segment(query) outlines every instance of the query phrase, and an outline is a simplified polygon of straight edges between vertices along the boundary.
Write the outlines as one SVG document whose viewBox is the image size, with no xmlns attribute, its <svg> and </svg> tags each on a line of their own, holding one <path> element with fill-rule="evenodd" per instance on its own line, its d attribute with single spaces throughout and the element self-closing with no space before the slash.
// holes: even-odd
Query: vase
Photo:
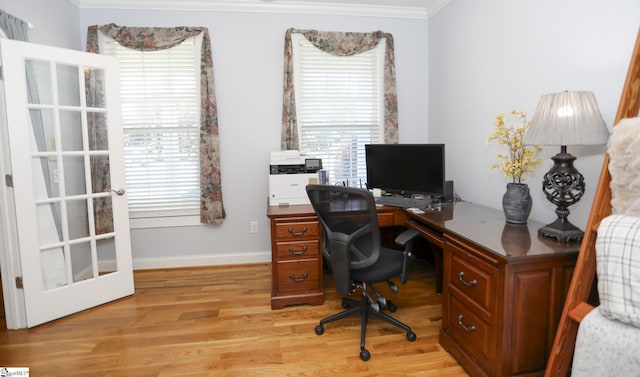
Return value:
<svg viewBox="0 0 640 377">
<path fill-rule="evenodd" d="M 521 183 L 508 183 L 507 188 L 502 200 L 503 209 L 507 223 L 514 224 L 526 224 L 532 208 L 532 199 L 530 194 L 528 185 Z"/>
</svg>

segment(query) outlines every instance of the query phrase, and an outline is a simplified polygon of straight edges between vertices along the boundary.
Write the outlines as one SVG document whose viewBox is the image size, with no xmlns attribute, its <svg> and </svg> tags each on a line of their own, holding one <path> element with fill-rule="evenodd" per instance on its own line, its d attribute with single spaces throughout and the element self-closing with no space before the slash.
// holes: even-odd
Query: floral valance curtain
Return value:
<svg viewBox="0 0 640 377">
<path fill-rule="evenodd" d="M 397 93 L 395 71 L 394 42 L 391 34 L 380 31 L 368 33 L 344 32 L 330 32 L 314 30 L 302 30 L 291 28 L 285 32 L 284 65 L 284 82 L 281 142 L 281 149 L 285 150 L 298 149 L 298 133 L 294 87 L 293 82 L 293 49 L 291 37 L 292 33 L 300 33 L 316 47 L 325 52 L 340 56 L 350 56 L 370 50 L 376 47 L 381 39 L 385 39 L 386 45 L 384 63 L 384 135 L 385 143 L 398 143 Z"/>
<path fill-rule="evenodd" d="M 201 206 L 201 223 L 210 224 L 220 224 L 226 216 L 222 200 L 220 161 L 220 152 L 218 130 L 217 108 L 215 95 L 210 37 L 206 27 L 182 27 L 166 28 L 144 27 L 124 27 L 113 24 L 99 26 L 95 25 L 88 28 L 87 45 L 87 51 L 99 54 L 98 31 L 112 38 L 125 47 L 142 51 L 151 51 L 164 49 L 172 47 L 195 35 L 202 33 L 201 62 L 201 112 L 200 135 L 200 158 L 201 180 L 200 184 Z"/>
</svg>

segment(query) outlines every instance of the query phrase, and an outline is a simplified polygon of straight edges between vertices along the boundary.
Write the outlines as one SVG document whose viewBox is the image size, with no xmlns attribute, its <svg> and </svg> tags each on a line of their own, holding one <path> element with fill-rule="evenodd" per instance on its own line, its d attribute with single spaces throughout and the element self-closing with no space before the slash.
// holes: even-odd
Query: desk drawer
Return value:
<svg viewBox="0 0 640 377">
<path fill-rule="evenodd" d="M 290 222 L 282 221 L 284 222 L 277 221 L 275 225 L 275 238 L 277 241 L 290 240 L 306 239 L 319 238 L 320 234 L 319 229 L 319 224 L 317 220 L 313 221 L 302 221 Z"/>
<path fill-rule="evenodd" d="M 475 313 L 472 307 L 466 304 L 465 300 L 460 298 L 455 294 L 450 294 L 447 298 L 449 306 L 447 326 L 444 329 L 456 342 L 464 350 L 485 370 L 490 370 L 495 352 L 496 330 L 488 323 Z M 487 375 L 494 375 L 491 372 Z"/>
<path fill-rule="evenodd" d="M 394 218 L 394 213 L 392 212 L 381 212 L 377 215 L 378 219 L 379 227 L 390 227 L 395 225 Z"/>
<path fill-rule="evenodd" d="M 495 267 L 477 258 L 472 254 L 466 252 L 454 245 L 447 243 L 448 252 L 451 252 L 451 261 L 449 277 L 447 283 L 451 290 L 464 296 L 479 306 L 487 321 L 495 309 L 497 297 L 497 279 L 498 269 Z"/>
<path fill-rule="evenodd" d="M 319 258 L 309 259 L 286 261 L 281 261 L 277 262 L 277 267 L 276 271 L 277 291 L 280 293 L 302 293 L 310 291 L 317 291 L 321 289 L 320 284 L 321 263 Z"/>
<path fill-rule="evenodd" d="M 280 259 L 296 259 L 312 257 L 317 257 L 319 254 L 319 240 L 307 240 L 303 241 L 276 242 L 277 258 Z"/>
</svg>

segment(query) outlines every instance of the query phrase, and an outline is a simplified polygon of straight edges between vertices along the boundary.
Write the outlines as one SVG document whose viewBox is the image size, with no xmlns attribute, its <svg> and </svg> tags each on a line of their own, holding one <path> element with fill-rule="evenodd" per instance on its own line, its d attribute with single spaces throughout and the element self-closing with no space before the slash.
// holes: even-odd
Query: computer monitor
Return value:
<svg viewBox="0 0 640 377">
<path fill-rule="evenodd" d="M 400 194 L 408 197 L 416 194 L 442 198 L 445 194 L 445 144 L 366 144 L 365 148 L 367 175 L 367 188 L 372 189 L 380 189 L 387 194 Z"/>
</svg>

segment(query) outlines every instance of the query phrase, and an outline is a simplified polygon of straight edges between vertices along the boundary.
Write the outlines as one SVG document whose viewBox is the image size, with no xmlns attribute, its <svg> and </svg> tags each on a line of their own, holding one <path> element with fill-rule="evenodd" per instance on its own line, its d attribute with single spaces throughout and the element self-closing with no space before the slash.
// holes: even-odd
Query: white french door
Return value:
<svg viewBox="0 0 640 377">
<path fill-rule="evenodd" d="M 7 310 L 12 310 L 12 304 L 20 305 L 23 296 L 26 326 L 31 327 L 134 293 L 128 213 L 125 183 L 119 91 L 119 67 L 116 58 L 4 39 L 0 39 L 6 123 L 2 134 L 3 173 L 2 232 L 6 239 L 0 252 L 5 253 L 1 261 L 10 262 L 2 266 L 3 282 L 12 281 L 4 278 L 5 273 L 22 280 L 23 292 L 12 286 Z"/>
</svg>

